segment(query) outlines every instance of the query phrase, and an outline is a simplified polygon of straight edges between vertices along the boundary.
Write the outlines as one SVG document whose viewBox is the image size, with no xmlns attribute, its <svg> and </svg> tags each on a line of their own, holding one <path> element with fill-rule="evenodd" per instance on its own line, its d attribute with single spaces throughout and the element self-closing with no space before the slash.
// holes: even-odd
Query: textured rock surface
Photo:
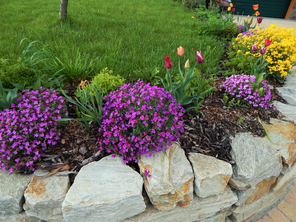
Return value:
<svg viewBox="0 0 296 222">
<path fill-rule="evenodd" d="M 24 192 L 32 177 L 32 175 L 9 174 L 8 171 L 2 171 L 0 168 L 0 215 L 15 214 L 19 213 L 22 209 L 23 201 L 24 201 L 23 196 Z"/>
<path fill-rule="evenodd" d="M 260 214 L 263 212 L 264 213 L 271 206 L 284 197 L 289 190 L 289 189 L 296 181 L 296 166 L 293 166 L 290 171 L 283 175 L 280 175 L 277 180 L 275 186 L 271 188 L 269 192 L 261 198 L 249 204 L 240 206 L 234 209 L 233 214 L 229 217 L 235 222 L 240 222 L 245 220 L 247 221 L 251 219 L 255 221 L 264 215 Z"/>
<path fill-rule="evenodd" d="M 296 127 L 293 123 L 279 120 L 275 119 L 271 119 L 270 124 L 264 124 L 269 133 L 270 136 L 277 150 L 278 150 L 282 157 L 284 167 L 289 168 L 295 164 L 296 162 Z M 295 109 L 296 111 L 296 106 Z"/>
<path fill-rule="evenodd" d="M 295 65 L 292 69 L 293 71 L 293 75 L 288 75 L 284 78 L 286 79 L 285 83 L 285 87 L 289 87 L 295 89 L 296 87 L 296 67 Z"/>
<path fill-rule="evenodd" d="M 184 151 L 177 143 L 173 143 L 173 145 L 168 149 L 164 151 L 155 153 L 150 157 L 143 155 L 139 158 L 138 165 L 139 165 L 141 174 L 146 170 L 150 171 L 151 177 L 145 177 L 144 180 L 145 189 L 148 195 L 151 202 L 157 209 L 162 210 L 168 210 L 172 209 L 178 205 L 181 206 L 186 206 L 192 202 L 193 196 L 193 183 L 194 177 L 191 165 L 190 164 L 185 155 Z"/>
<path fill-rule="evenodd" d="M 260 182 L 273 176 L 278 176 L 282 169 L 282 162 L 281 157 L 276 148 L 266 137 L 262 138 L 252 136 L 250 133 L 240 133 L 235 136 L 232 140 L 232 148 L 231 153 L 233 160 L 237 163 L 233 167 L 233 172 L 232 179 L 236 181 L 237 186 L 240 188 L 247 187 L 249 186 L 254 187 Z"/>
<path fill-rule="evenodd" d="M 32 216 L 39 218 L 43 220 L 63 220 L 62 211 L 62 204 L 64 200 L 70 185 L 69 176 L 58 176 L 42 177 L 38 177 L 34 175 L 24 194 L 25 200 L 24 209 L 27 215 Z"/>
<path fill-rule="evenodd" d="M 165 211 L 160 211 L 154 208 L 151 204 L 147 205 L 146 210 L 141 214 L 128 219 L 124 220 L 124 222 L 154 222 L 158 221 L 165 222 L 170 222 L 174 221 L 178 222 L 180 221 L 185 222 L 189 222 L 203 220 L 213 216 L 218 212 L 226 210 L 232 206 L 237 200 L 236 194 L 227 187 L 224 192 L 218 195 L 212 196 L 205 198 L 200 198 L 195 195 L 191 204 L 185 207 L 181 207 L 177 206 L 174 209 Z"/>
<path fill-rule="evenodd" d="M 283 114 L 283 119 L 288 121 L 292 121 L 295 125 L 296 123 L 296 110 L 295 106 L 289 105 L 276 101 L 274 101 L 273 104 L 276 108 L 277 109 Z"/>
<path fill-rule="evenodd" d="M 194 174 L 195 178 L 194 182 L 195 192 L 197 196 L 205 198 L 209 196 L 218 194 L 224 191 L 232 174 L 232 168 L 230 164 L 224 161 L 216 159 L 216 158 L 197 153 L 189 153 L 189 159 L 193 167 Z"/>
<path fill-rule="evenodd" d="M 143 181 L 142 177 L 128 166 L 124 164 L 122 160 L 118 157 L 114 158 L 108 156 L 97 162 L 93 162 L 83 167 L 77 175 L 73 184 L 70 188 L 63 203 L 62 208 L 64 219 L 70 222 L 81 222 L 98 221 L 102 222 L 119 221 L 141 213 L 144 211 L 146 206 L 142 194 Z"/>
<path fill-rule="evenodd" d="M 277 87 L 276 90 L 283 99 L 290 105 L 296 106 L 296 96 L 295 98 L 296 92 L 296 86 L 292 86 L 295 88 L 288 87 L 286 86 L 284 87 Z"/>
<path fill-rule="evenodd" d="M 0 222 L 42 222 L 42 220 L 34 217 L 28 216 L 24 213 L 18 213 L 20 214 L 9 215 L 3 216 L 1 217 L 0 215 Z"/>
</svg>

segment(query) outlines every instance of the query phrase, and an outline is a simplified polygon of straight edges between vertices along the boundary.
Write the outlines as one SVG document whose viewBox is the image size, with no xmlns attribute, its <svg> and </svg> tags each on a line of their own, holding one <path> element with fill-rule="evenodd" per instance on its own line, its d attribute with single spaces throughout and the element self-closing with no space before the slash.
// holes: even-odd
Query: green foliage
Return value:
<svg viewBox="0 0 296 222">
<path fill-rule="evenodd" d="M 8 108 L 9 110 L 11 103 L 13 103 L 14 102 L 16 97 L 17 97 L 17 90 L 16 88 L 12 89 L 5 89 L 2 84 L 1 79 L 0 82 L 0 111 L 2 111 L 6 108 Z"/>
<path fill-rule="evenodd" d="M 125 81 L 126 80 L 122 77 L 118 75 L 113 75 L 113 71 L 112 70 L 108 70 L 108 68 L 106 67 L 98 74 L 93 78 L 90 84 L 85 86 L 83 89 L 83 90 L 78 86 L 77 91 L 76 89 L 75 95 L 80 98 L 83 91 L 88 92 L 86 93 L 92 92 L 93 95 L 95 92 L 95 88 L 92 87 L 95 86 L 97 88 L 101 87 L 101 92 L 103 95 L 107 95 L 108 94 L 112 91 L 115 91 L 119 86 L 124 85 Z"/>
<path fill-rule="evenodd" d="M 228 53 L 229 60 L 224 61 L 223 64 L 227 69 L 227 71 L 223 74 L 226 76 L 230 76 L 234 74 L 242 73 L 246 74 L 250 74 L 252 71 L 250 64 L 252 63 L 252 64 L 256 62 L 256 57 L 254 57 L 250 55 L 243 55 L 242 51 L 234 52 L 235 51 L 231 51 Z"/>
<path fill-rule="evenodd" d="M 73 119 L 69 118 L 65 118 L 58 120 L 60 121 L 64 121 L 75 120 L 89 132 L 90 132 L 89 126 L 89 122 L 92 121 L 98 123 L 96 124 L 100 124 L 100 118 L 102 114 L 102 107 L 103 95 L 101 91 L 101 87 L 97 88 L 96 85 L 93 85 L 90 90 L 92 92 L 94 91 L 94 93 L 89 92 L 85 90 L 82 90 L 79 100 L 76 96 L 75 101 L 68 96 L 66 94 L 63 90 L 62 92 L 63 94 L 69 102 L 75 105 L 76 105 L 77 109 L 78 109 L 80 118 Z"/>
<path fill-rule="evenodd" d="M 206 10 L 205 7 L 201 7 L 196 10 L 196 16 L 195 16 L 199 21 L 199 23 L 195 31 L 199 35 L 212 35 L 217 37 L 220 39 L 226 39 L 230 40 L 230 39 L 238 34 L 237 25 L 233 22 L 233 18 L 232 16 L 227 14 L 223 16 L 220 12 L 219 14 L 219 9 L 218 9 L 214 11 L 210 10 Z"/>
</svg>

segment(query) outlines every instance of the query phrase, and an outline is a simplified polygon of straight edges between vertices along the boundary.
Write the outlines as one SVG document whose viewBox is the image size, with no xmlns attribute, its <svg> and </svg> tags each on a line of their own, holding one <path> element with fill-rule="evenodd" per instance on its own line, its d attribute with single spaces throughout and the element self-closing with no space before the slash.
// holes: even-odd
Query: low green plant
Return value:
<svg viewBox="0 0 296 222">
<path fill-rule="evenodd" d="M 76 96 L 75 101 L 71 98 L 63 91 L 62 92 L 62 93 L 69 102 L 77 106 L 79 112 L 80 118 L 73 119 L 71 118 L 65 118 L 58 120 L 61 121 L 65 121 L 74 120 L 76 121 L 89 132 L 90 132 L 89 126 L 89 122 L 92 121 L 98 124 L 100 124 L 100 118 L 102 114 L 102 107 L 103 95 L 101 91 L 101 87 L 97 88 L 94 84 L 89 91 L 83 89 L 80 95 L 79 100 Z M 96 93 L 91 93 L 94 91 Z"/>
<path fill-rule="evenodd" d="M 76 96 L 80 98 L 82 93 L 85 91 L 85 92 L 94 94 L 96 89 L 92 87 L 95 86 L 98 88 L 101 87 L 101 92 L 104 96 L 117 89 L 118 89 L 119 86 L 124 85 L 125 81 L 126 80 L 122 77 L 118 75 L 113 75 L 113 71 L 112 70 L 108 70 L 107 66 L 98 74 L 92 79 L 90 84 L 84 86 L 82 90 L 80 86 L 79 85 L 75 93 Z"/>
<path fill-rule="evenodd" d="M 17 96 L 17 90 L 16 88 L 12 89 L 5 89 L 2 84 L 1 79 L 0 82 L 0 111 L 3 111 L 6 107 L 8 110 L 13 102 L 14 104 L 15 99 Z"/>
<path fill-rule="evenodd" d="M 240 117 L 237 122 L 238 125 L 242 124 L 245 119 L 245 117 Z"/>
</svg>

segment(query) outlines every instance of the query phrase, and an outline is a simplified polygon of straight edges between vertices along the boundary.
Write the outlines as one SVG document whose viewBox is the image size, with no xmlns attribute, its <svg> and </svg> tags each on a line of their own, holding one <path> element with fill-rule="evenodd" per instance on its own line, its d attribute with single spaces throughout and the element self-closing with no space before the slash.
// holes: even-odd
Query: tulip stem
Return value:
<svg viewBox="0 0 296 222">
<path fill-rule="evenodd" d="M 171 71 L 171 69 L 168 69 L 170 76 L 171 81 L 172 80 Z"/>
<path fill-rule="evenodd" d="M 199 93 L 200 95 L 202 87 L 203 77 L 203 67 L 201 62 L 201 71 L 200 82 Z"/>
<path fill-rule="evenodd" d="M 185 70 L 183 62 L 183 57 L 181 55 L 181 61 L 183 72 L 183 77 L 185 77 Z"/>
</svg>

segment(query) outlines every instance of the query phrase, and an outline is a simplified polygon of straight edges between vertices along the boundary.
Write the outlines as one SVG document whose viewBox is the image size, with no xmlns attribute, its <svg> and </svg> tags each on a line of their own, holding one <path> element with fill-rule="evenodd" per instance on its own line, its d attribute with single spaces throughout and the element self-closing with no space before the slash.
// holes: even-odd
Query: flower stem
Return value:
<svg viewBox="0 0 296 222">
<path fill-rule="evenodd" d="M 183 62 L 183 57 L 181 55 L 181 61 L 183 72 L 183 77 L 185 77 L 185 70 Z"/>
</svg>

